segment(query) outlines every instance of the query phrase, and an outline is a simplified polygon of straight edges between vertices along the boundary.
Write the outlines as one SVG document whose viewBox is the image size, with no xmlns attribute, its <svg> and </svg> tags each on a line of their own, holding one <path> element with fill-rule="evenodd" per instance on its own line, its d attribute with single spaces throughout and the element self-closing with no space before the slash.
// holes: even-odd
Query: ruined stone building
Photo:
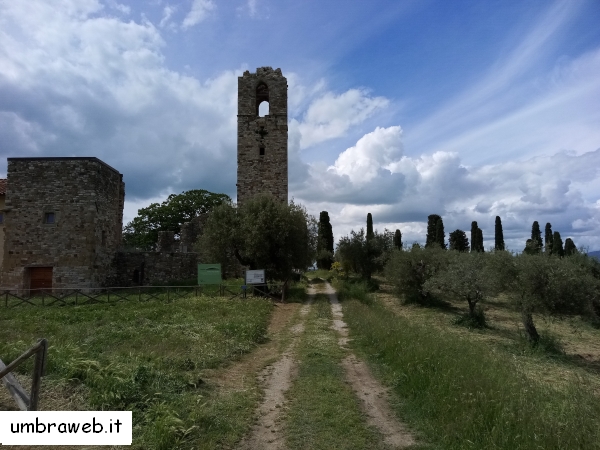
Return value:
<svg viewBox="0 0 600 450">
<path fill-rule="evenodd" d="M 12 289 L 74 287 L 94 287 L 103 285 L 109 273 L 111 262 L 121 242 L 124 199 L 124 185 L 121 173 L 95 157 L 46 157 L 42 158 L 8 158 L 8 164 L 5 205 L 3 209 L 4 233 L 3 261 L 1 272 L 1 286 Z"/>
<path fill-rule="evenodd" d="M 7 179 L 0 179 L 0 270 L 1 272 L 3 258 L 4 244 L 4 212 L 3 212 L 5 205 L 6 188 L 7 184 Z"/>
<path fill-rule="evenodd" d="M 287 81 L 279 68 L 274 70 L 270 67 L 260 67 L 253 74 L 246 70 L 242 77 L 238 77 L 238 111 L 237 174 L 237 200 L 238 206 L 257 193 L 269 192 L 282 201 L 288 201 L 288 133 L 287 110 Z M 268 110 L 262 117 L 260 113 L 261 103 L 266 103 Z"/>
<path fill-rule="evenodd" d="M 122 174 L 95 157 L 36 157 L 30 158 L 8 158 L 7 180 L 0 180 L 0 287 L 12 290 L 48 288 L 89 288 L 111 286 L 131 286 L 194 278 L 197 274 L 198 255 L 193 252 L 193 246 L 201 233 L 207 215 L 196 217 L 181 227 L 181 240 L 175 241 L 171 232 L 161 232 L 157 252 L 126 252 L 121 248 L 125 187 Z M 267 192 L 284 202 L 288 201 L 287 106 L 287 81 L 279 69 L 260 67 L 253 73 L 245 72 L 238 80 L 237 200 L 239 204 L 259 193 Z"/>
</svg>

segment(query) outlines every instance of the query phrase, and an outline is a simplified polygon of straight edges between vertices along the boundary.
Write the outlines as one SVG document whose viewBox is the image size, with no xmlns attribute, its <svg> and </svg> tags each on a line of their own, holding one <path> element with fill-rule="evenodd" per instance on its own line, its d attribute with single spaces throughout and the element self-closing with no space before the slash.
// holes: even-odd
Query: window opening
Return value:
<svg viewBox="0 0 600 450">
<path fill-rule="evenodd" d="M 261 117 L 268 115 L 269 111 L 269 91 L 267 86 L 264 82 L 260 82 L 256 89 L 256 114 Z M 262 104 L 265 103 L 265 105 Z"/>
<path fill-rule="evenodd" d="M 265 154 L 265 149 L 264 147 L 260 147 L 259 150 L 259 155 L 264 156 Z"/>
<path fill-rule="evenodd" d="M 269 116 L 269 105 L 268 101 L 262 101 L 259 106 L 259 117 Z"/>
<path fill-rule="evenodd" d="M 44 216 L 44 223 L 49 224 L 54 224 L 55 222 L 55 213 L 53 212 L 46 212 Z"/>
</svg>

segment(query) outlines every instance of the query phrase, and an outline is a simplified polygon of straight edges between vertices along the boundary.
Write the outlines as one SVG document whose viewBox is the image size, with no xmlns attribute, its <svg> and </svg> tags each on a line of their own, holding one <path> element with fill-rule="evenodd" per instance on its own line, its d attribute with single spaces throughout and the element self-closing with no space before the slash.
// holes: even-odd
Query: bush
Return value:
<svg viewBox="0 0 600 450">
<path fill-rule="evenodd" d="M 425 282 L 441 270 L 445 269 L 448 264 L 448 252 L 438 246 L 434 246 L 423 249 L 418 246 L 414 246 L 408 251 L 394 251 L 385 267 L 385 276 L 388 282 L 393 285 L 399 294 L 404 296 L 405 302 L 415 302 L 421 304 L 430 304 L 435 301 L 435 297 L 423 288 Z"/>
<path fill-rule="evenodd" d="M 454 325 L 464 326 L 470 329 L 475 328 L 479 329 L 488 327 L 487 326 L 486 318 L 483 310 L 480 306 L 476 306 L 473 312 L 466 313 L 459 316 L 454 320 Z"/>
</svg>

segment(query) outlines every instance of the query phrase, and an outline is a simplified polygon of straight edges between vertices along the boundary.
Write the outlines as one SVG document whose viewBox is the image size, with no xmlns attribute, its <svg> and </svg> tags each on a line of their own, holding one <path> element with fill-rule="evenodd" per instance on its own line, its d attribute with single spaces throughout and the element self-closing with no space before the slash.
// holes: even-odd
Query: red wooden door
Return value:
<svg viewBox="0 0 600 450">
<path fill-rule="evenodd" d="M 30 282 L 30 289 L 52 289 L 52 267 L 33 267 L 29 268 Z"/>
</svg>

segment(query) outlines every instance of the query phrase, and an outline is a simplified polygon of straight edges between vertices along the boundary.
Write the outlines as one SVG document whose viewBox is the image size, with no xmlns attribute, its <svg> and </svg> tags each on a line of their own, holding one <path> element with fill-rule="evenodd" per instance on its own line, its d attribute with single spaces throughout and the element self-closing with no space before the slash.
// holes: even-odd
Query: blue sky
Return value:
<svg viewBox="0 0 600 450">
<path fill-rule="evenodd" d="M 364 225 L 368 211 L 373 214 L 376 229 L 401 229 L 405 242 L 424 242 L 427 214 L 441 214 L 447 233 L 458 228 L 469 231 L 472 219 L 483 229 L 485 247 L 493 246 L 494 216 L 501 216 L 508 246 L 521 251 L 535 221 L 552 223 L 553 229 L 594 251 L 600 248 L 600 4 L 597 0 L 541 1 L 342 1 L 208 0 L 162 1 L 70 0 L 0 1 L 0 176 L 5 176 L 7 156 L 96 156 L 123 173 L 126 186 L 125 222 L 132 219 L 139 208 L 177 192 L 196 188 L 235 195 L 237 76 L 262 66 L 280 68 L 289 81 L 289 195 L 315 215 L 329 210 L 336 239 Z"/>
</svg>

